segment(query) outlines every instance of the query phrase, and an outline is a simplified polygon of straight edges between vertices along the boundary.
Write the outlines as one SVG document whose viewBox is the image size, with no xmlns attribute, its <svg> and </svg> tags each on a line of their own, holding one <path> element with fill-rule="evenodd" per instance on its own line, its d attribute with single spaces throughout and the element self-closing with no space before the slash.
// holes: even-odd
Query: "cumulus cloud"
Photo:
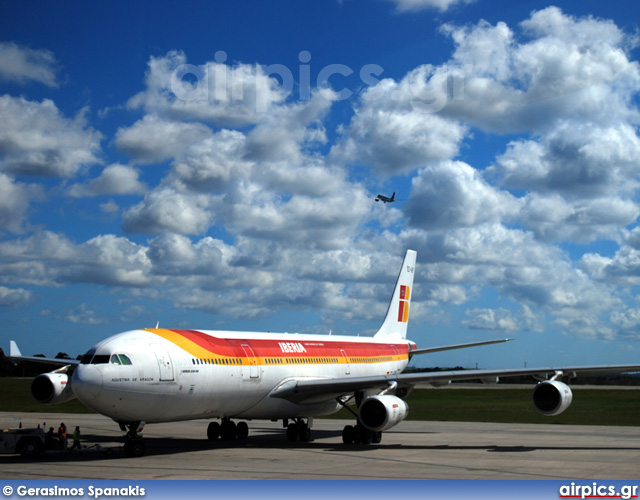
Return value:
<svg viewBox="0 0 640 500">
<path fill-rule="evenodd" d="M 219 132 L 187 147 L 183 154 L 174 162 L 172 175 L 176 181 L 195 191 L 220 191 L 231 181 L 235 178 L 249 177 L 254 167 L 254 163 L 243 158 L 246 145 L 246 136 L 238 131 L 224 129 Z"/>
<path fill-rule="evenodd" d="M 23 306 L 29 303 L 32 299 L 33 294 L 29 291 L 22 288 L 8 288 L 0 285 L 0 306 L 4 306 L 13 307 Z"/>
<path fill-rule="evenodd" d="M 16 181 L 6 174 L 0 173 L 0 227 L 7 231 L 14 233 L 19 233 L 23 231 L 23 225 L 26 218 L 30 202 L 39 197 L 41 190 L 38 186 L 19 182 Z"/>
<path fill-rule="evenodd" d="M 146 187 L 143 183 L 139 181 L 139 172 L 132 167 L 119 164 L 108 165 L 101 173 L 100 176 L 92 180 L 87 184 L 75 184 L 69 188 L 69 195 L 73 197 L 80 197 L 104 195 L 140 194 L 145 192 Z"/>
<path fill-rule="evenodd" d="M 536 240 L 531 232 L 508 228 L 496 223 L 486 223 L 472 227 L 428 232 L 412 230 L 403 232 L 400 236 L 405 245 L 417 249 L 422 263 L 422 272 L 428 288 L 446 285 L 453 285 L 477 289 L 468 298 L 474 297 L 479 289 L 494 289 L 512 302 L 527 307 L 529 311 L 539 311 L 556 318 L 556 324 L 569 330 L 584 334 L 584 323 L 580 323 L 580 319 L 587 319 L 596 329 L 604 326 L 603 313 L 620 308 L 621 303 L 606 284 L 595 282 L 569 259 L 568 255 L 558 248 Z M 529 325 L 529 329 L 540 330 L 541 318 L 525 321 L 524 309 L 518 322 L 520 326 Z"/>
<path fill-rule="evenodd" d="M 560 123 L 538 140 L 521 140 L 510 142 L 506 151 L 486 173 L 507 188 L 529 190 L 521 215 L 521 220 L 541 238 L 549 241 L 562 240 L 590 242 L 600 238 L 617 239 L 621 229 L 635 221 L 640 213 L 640 209 L 634 197 L 638 186 L 639 165 L 635 159 L 640 152 L 640 140 L 631 124 L 621 123 L 611 127 L 593 123 L 576 123 L 568 121 Z"/>
<path fill-rule="evenodd" d="M 243 126 L 256 123 L 267 117 L 272 105 L 283 101 L 288 95 L 287 89 L 283 89 L 276 78 L 267 73 L 261 65 L 238 64 L 231 66 L 225 64 L 227 54 L 217 53 L 217 59 L 198 66 L 187 65 L 186 55 L 179 51 L 172 51 L 161 57 L 151 57 L 145 79 L 146 89 L 129 100 L 128 106 L 133 109 L 139 109 L 175 120 L 198 120 L 224 126 Z"/>
<path fill-rule="evenodd" d="M 36 50 L 22 46 L 12 42 L 0 42 L 0 80 L 15 82 L 22 84 L 32 81 L 38 82 L 50 87 L 57 87 L 58 83 L 56 75 L 58 67 L 54 54 L 47 50 Z"/>
<path fill-rule="evenodd" d="M 467 127 L 458 121 L 448 119 L 440 114 L 442 99 L 446 100 L 447 92 L 442 87 L 442 82 L 428 82 L 435 69 L 427 65 L 413 70 L 399 82 L 386 78 L 365 91 L 349 125 L 345 130 L 341 141 L 332 151 L 332 157 L 341 162 L 355 162 L 372 166 L 382 174 L 391 175 L 404 173 L 457 156 L 461 142 L 467 131 Z"/>
<path fill-rule="evenodd" d="M 520 207 L 519 201 L 508 193 L 495 188 L 488 184 L 479 172 L 466 163 L 450 161 L 422 169 L 412 180 L 412 193 L 406 205 L 405 212 L 413 226 L 425 228 L 454 228 L 464 226 L 475 226 L 486 222 L 512 219 L 517 214 Z"/>
<path fill-rule="evenodd" d="M 530 38 L 522 42 L 505 23 L 500 22 L 493 26 L 483 21 L 472 27 L 445 26 L 445 32 L 450 34 L 456 46 L 454 57 L 437 71 L 446 71 L 450 78 L 464 80 L 464 97 L 449 102 L 443 113 L 451 116 L 469 120 L 475 125 L 488 130 L 503 132 L 526 131 L 540 131 L 559 120 L 596 120 L 602 123 L 613 124 L 622 119 L 637 117 L 637 111 L 627 105 L 640 81 L 640 68 L 637 62 L 629 59 L 626 50 L 630 45 L 630 38 L 611 22 L 588 18 L 579 19 L 565 14 L 555 6 L 534 13 L 521 24 L 522 33 Z"/>
<path fill-rule="evenodd" d="M 519 189 L 533 189 L 544 192 L 559 192 L 570 196 L 593 197 L 611 194 L 629 194 L 635 192 L 639 185 L 637 179 L 640 167 L 636 160 L 640 152 L 640 141 L 632 124 L 622 123 L 607 127 L 595 122 L 580 123 L 569 121 L 563 121 L 554 127 L 539 140 L 520 140 L 511 142 L 505 153 L 498 158 L 497 165 L 489 171 L 498 176 L 501 183 L 507 187 Z"/>
<path fill-rule="evenodd" d="M 186 123 L 166 120 L 150 113 L 130 127 L 119 129 L 116 134 L 116 147 L 139 163 L 152 163 L 159 162 L 179 156 L 181 152 L 192 144 L 211 136 L 211 130 L 205 125 L 198 123 Z"/>
<path fill-rule="evenodd" d="M 567 15 L 555 7 L 532 13 L 521 25 L 482 22 L 462 27 L 447 25 L 441 31 L 453 41 L 454 54 L 441 65 L 420 65 L 401 78 L 380 80 L 354 98 L 352 113 L 336 131 L 329 128 L 338 95 L 326 88 L 303 101 L 289 99 L 287 83 L 274 77 L 276 68 L 242 63 L 227 64 L 222 54 L 200 65 L 189 66 L 184 52 L 150 58 L 143 91 L 129 99 L 128 107 L 144 114 L 137 122 L 116 131 L 114 145 L 136 167 L 113 163 L 94 178 L 61 190 L 73 196 L 141 194 L 128 205 L 110 200 L 99 207 L 106 213 L 121 214 L 123 231 L 149 237 L 101 235 L 79 244 L 63 234 L 44 231 L 0 243 L 0 282 L 9 287 L 90 283 L 129 288 L 140 294 L 160 293 L 178 307 L 252 319 L 279 310 L 323 310 L 323 320 L 380 318 L 387 308 L 389 288 L 404 248 L 416 248 L 419 255 L 416 306 L 438 315 L 442 305 L 467 313 L 457 324 L 474 329 L 539 331 L 545 326 L 593 338 L 608 339 L 637 325 L 637 308 L 627 290 L 640 282 L 640 232 L 629 230 L 638 218 L 638 114 L 634 104 L 640 84 L 638 64 L 629 57 L 630 38 L 611 22 Z M 12 233 L 22 230 L 33 194 L 11 176 L 16 172 L 71 178 L 84 166 L 98 162 L 100 135 L 78 119 L 65 119 L 51 101 L 36 102 L 5 96 L 2 102 L 21 134 L 1 129 L 0 219 Z M 375 205 L 368 191 L 394 176 L 412 187 L 405 203 Z M 620 242 L 619 251 L 600 255 L 594 245 L 577 263 L 574 251 L 563 251 L 562 242 L 590 244 L 604 239 Z M 399 11 L 428 6 L 446 10 L 453 2 L 397 1 Z M 487 137 L 487 150 L 498 142 L 493 160 L 465 149 L 479 144 Z M 140 179 L 141 165 L 167 162 L 144 179 L 155 183 L 147 189 Z M 98 316 L 89 308 L 78 308 L 68 319 L 89 322 Z"/>
<path fill-rule="evenodd" d="M 285 201 L 273 196 L 252 196 L 247 192 L 246 203 L 236 203 L 230 209 L 227 220 L 231 228 L 244 235 L 256 238 L 285 241 L 290 244 L 321 249 L 328 249 L 345 246 L 351 243 L 359 225 L 367 212 L 370 201 L 364 189 L 345 186 L 343 190 L 321 198 L 302 195 L 295 195 Z"/>
<path fill-rule="evenodd" d="M 581 268 L 594 279 L 601 282 L 624 287 L 633 286 L 640 284 L 640 228 L 637 227 L 628 233 L 625 241 L 615 253 L 614 255 L 610 257 L 594 252 L 585 253 L 580 260 Z"/>
<path fill-rule="evenodd" d="M 63 315 L 66 320 L 72 323 L 78 324 L 91 325 L 108 324 L 108 319 L 98 316 L 95 311 L 90 305 L 83 303 L 71 310 L 64 312 Z"/>
<path fill-rule="evenodd" d="M 515 331 L 520 329 L 517 319 L 513 315 L 511 311 L 503 309 L 476 308 L 471 310 L 466 311 L 466 315 L 472 318 L 461 323 L 475 329 L 490 330 Z"/>
<path fill-rule="evenodd" d="M 390 0 L 395 3 L 399 12 L 414 12 L 427 9 L 436 9 L 443 12 L 449 9 L 449 8 L 458 4 L 468 4 L 473 2 L 475 0 Z"/>
<path fill-rule="evenodd" d="M 212 216 L 209 210 L 210 201 L 209 196 L 181 193 L 170 187 L 162 187 L 147 194 L 142 202 L 128 209 L 123 216 L 123 229 L 127 232 L 147 234 L 155 234 L 167 231 L 183 234 L 199 234 L 207 230 L 211 224 Z"/>
<path fill-rule="evenodd" d="M 64 117 L 53 102 L 47 99 L 39 102 L 4 95 L 0 97 L 0 113 L 3 118 L 0 122 L 0 170 L 21 175 L 64 177 L 73 177 L 81 167 L 101 162 L 99 159 L 101 134 L 85 124 L 83 111 L 73 119 Z"/>
<path fill-rule="evenodd" d="M 27 238 L 0 242 L 0 269 L 5 283 L 25 283 L 43 286 L 58 286 L 71 283 L 92 283 L 117 286 L 144 286 L 150 279 L 149 273 L 150 267 L 146 253 L 146 249 L 124 238 L 113 235 L 104 235 L 98 236 L 78 245 L 63 235 L 48 231 L 41 231 Z"/>
</svg>

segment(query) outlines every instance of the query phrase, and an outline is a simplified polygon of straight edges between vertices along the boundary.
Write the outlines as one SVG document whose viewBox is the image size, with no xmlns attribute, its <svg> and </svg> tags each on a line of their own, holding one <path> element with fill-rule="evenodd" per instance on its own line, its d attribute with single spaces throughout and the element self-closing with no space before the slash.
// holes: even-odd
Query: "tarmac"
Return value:
<svg viewBox="0 0 640 500">
<path fill-rule="evenodd" d="M 0 455 L 0 478 L 5 480 L 66 479 L 78 480 L 221 479 L 305 479 L 324 480 L 425 479 L 461 480 L 480 479 L 512 480 L 585 479 L 637 480 L 640 467 L 640 427 L 583 426 L 405 421 L 383 434 L 382 443 L 375 445 L 343 445 L 341 437 L 342 428 L 352 421 L 325 419 L 313 421 L 312 442 L 287 442 L 281 422 L 249 421 L 249 437 L 242 442 L 208 441 L 206 437 L 207 420 L 148 425 L 142 432 L 148 453 L 140 458 L 126 458 L 122 445 L 123 434 L 112 420 L 97 414 L 16 413 L 0 412 L 0 427 L 35 427 L 39 425 L 57 428 L 61 421 L 70 429 L 80 426 L 84 448 L 81 453 L 52 452 L 30 460 L 14 455 Z"/>
</svg>

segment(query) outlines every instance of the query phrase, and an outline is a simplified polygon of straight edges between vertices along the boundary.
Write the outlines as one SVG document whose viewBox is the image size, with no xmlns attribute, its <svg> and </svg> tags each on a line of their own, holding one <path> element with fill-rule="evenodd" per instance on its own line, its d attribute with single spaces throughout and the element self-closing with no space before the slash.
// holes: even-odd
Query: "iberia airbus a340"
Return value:
<svg viewBox="0 0 640 500">
<path fill-rule="evenodd" d="M 573 399 L 567 381 L 578 374 L 622 373 L 640 371 L 640 365 L 595 366 L 496 370 L 467 370 L 402 374 L 413 355 L 505 342 L 506 339 L 430 348 L 418 348 L 414 342 L 406 339 L 417 252 L 407 250 L 386 316 L 374 337 L 168 329 L 154 328 L 129 331 L 112 336 L 94 346 L 78 361 L 22 356 L 15 342 L 11 341 L 10 356 L 14 361 L 25 360 L 59 364 L 62 368 L 35 377 L 31 387 L 32 394 L 38 402 L 54 404 L 77 398 L 87 407 L 112 419 L 126 432 L 125 451 L 130 456 L 144 455 L 145 447 L 139 433 L 145 423 L 179 421 L 193 419 L 211 419 L 207 431 L 208 439 L 242 440 L 248 436 L 247 420 L 259 419 L 282 420 L 289 440 L 309 441 L 313 417 L 330 414 L 346 406 L 354 414 L 355 424 L 343 427 L 344 443 L 380 443 L 382 432 L 400 423 L 408 414 L 408 406 L 404 399 L 417 383 L 445 384 L 451 381 L 478 379 L 495 382 L 500 377 L 530 374 L 540 380 L 533 392 L 533 405 L 542 414 L 556 415 L 567 409 Z"/>
</svg>

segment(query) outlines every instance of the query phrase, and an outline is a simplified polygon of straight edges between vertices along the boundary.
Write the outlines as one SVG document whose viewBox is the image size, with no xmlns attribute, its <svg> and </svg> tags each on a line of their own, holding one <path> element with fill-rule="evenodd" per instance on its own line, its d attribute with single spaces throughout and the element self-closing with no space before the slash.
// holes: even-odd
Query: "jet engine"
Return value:
<svg viewBox="0 0 640 500">
<path fill-rule="evenodd" d="M 31 391 L 32 395 L 38 402 L 46 404 L 58 404 L 75 398 L 68 375 L 64 373 L 51 372 L 42 374 L 36 377 L 31 384 Z"/>
<path fill-rule="evenodd" d="M 555 416 L 565 411 L 570 405 L 572 401 L 572 392 L 569 386 L 557 380 L 543 381 L 536 385 L 532 395 L 533 404 L 537 411 L 548 416 Z"/>
<path fill-rule="evenodd" d="M 409 407 L 405 401 L 393 395 L 378 395 L 366 398 L 361 404 L 359 410 L 359 420 L 364 427 L 374 432 L 386 430 L 396 425 L 405 419 L 408 414 Z"/>
</svg>

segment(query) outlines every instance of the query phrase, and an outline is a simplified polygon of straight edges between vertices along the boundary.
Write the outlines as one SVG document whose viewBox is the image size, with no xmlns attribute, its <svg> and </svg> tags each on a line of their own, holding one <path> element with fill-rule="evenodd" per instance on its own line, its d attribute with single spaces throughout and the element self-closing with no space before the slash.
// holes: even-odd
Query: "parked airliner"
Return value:
<svg viewBox="0 0 640 500">
<path fill-rule="evenodd" d="M 22 356 L 15 342 L 10 342 L 10 357 L 15 361 L 24 360 L 59 364 L 62 368 L 35 377 L 31 387 L 32 396 L 41 403 L 54 404 L 77 398 L 87 407 L 112 419 L 126 432 L 125 451 L 130 456 L 142 456 L 146 449 L 139 432 L 145 423 L 178 421 L 193 419 L 212 419 L 206 432 L 209 439 L 242 440 L 249 434 L 246 420 L 261 419 L 282 420 L 289 440 L 309 441 L 313 417 L 334 413 L 344 406 L 354 414 L 356 424 L 343 427 L 343 442 L 349 444 L 380 443 L 382 432 L 398 424 L 407 416 L 409 408 L 404 399 L 417 383 L 446 384 L 454 380 L 481 380 L 495 383 L 500 376 L 534 375 L 539 381 L 533 392 L 533 406 L 544 415 L 556 415 L 567 409 L 573 399 L 567 381 L 579 374 L 619 373 L 640 371 L 640 365 L 598 366 L 494 370 L 466 370 L 402 374 L 413 355 L 505 342 L 510 338 L 431 348 L 420 348 L 406 339 L 416 262 L 416 251 L 407 250 L 384 321 L 374 337 L 217 331 L 151 328 L 129 331 L 112 336 L 94 346 L 78 361 Z"/>
</svg>

